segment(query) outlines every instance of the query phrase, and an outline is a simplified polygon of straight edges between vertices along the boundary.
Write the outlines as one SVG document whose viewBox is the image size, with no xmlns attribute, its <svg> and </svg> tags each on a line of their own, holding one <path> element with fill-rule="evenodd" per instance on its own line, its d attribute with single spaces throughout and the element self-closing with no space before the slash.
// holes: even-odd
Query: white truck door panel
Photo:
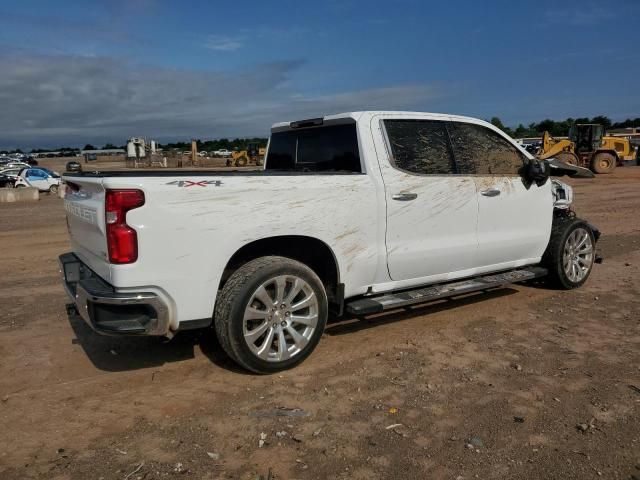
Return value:
<svg viewBox="0 0 640 480">
<path fill-rule="evenodd" d="M 476 184 L 478 204 L 478 262 L 480 267 L 499 265 L 505 268 L 513 267 L 537 261 L 544 251 L 550 235 L 553 207 L 553 201 L 549 181 L 540 187 L 535 184 L 526 186 L 521 175 L 527 157 L 512 142 L 497 131 L 482 125 L 466 122 L 451 122 L 449 126 L 450 138 L 457 162 L 474 171 L 474 180 Z"/>
<path fill-rule="evenodd" d="M 550 214 L 553 210 L 550 181 L 539 187 L 533 183 L 527 190 L 520 177 L 476 177 L 479 207 L 478 218 L 478 257 L 481 264 L 485 266 L 511 262 L 519 263 L 540 257 L 544 251 L 549 238 L 552 218 Z M 496 196 L 493 192 L 500 192 Z"/>
<path fill-rule="evenodd" d="M 379 163 L 384 183 L 387 212 L 386 244 L 388 269 L 392 280 L 398 281 L 468 270 L 476 266 L 477 235 L 476 230 L 478 208 L 475 184 L 472 177 L 450 174 L 454 159 L 447 156 L 451 153 L 446 140 L 445 122 L 440 120 L 405 120 L 395 117 L 375 116 L 371 124 Z M 430 137 L 427 141 L 417 144 L 412 142 L 421 135 Z M 412 172 L 425 171 L 431 174 L 420 174 Z M 401 165 L 408 170 L 397 168 Z M 415 157 L 421 157 L 414 163 Z"/>
</svg>

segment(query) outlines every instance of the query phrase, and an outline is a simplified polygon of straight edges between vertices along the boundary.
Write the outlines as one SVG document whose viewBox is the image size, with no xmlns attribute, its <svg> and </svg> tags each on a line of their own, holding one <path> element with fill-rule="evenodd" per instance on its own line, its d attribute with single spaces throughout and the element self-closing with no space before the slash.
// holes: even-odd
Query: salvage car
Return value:
<svg viewBox="0 0 640 480">
<path fill-rule="evenodd" d="M 0 168 L 0 175 L 3 175 L 8 176 L 12 178 L 14 182 L 17 178 L 20 172 L 24 167 L 16 167 L 12 168 Z"/>
<path fill-rule="evenodd" d="M 13 188 L 14 186 L 15 181 L 15 177 L 0 172 L 0 188 Z"/>
<path fill-rule="evenodd" d="M 590 171 L 555 161 L 538 161 L 498 128 L 481 120 L 462 116 L 407 112 L 355 112 L 273 125 L 264 167 L 261 171 L 227 172 L 197 171 L 138 171 L 66 173 L 65 206 L 72 250 L 60 257 L 65 287 L 81 317 L 97 332 L 108 335 L 172 335 L 185 329 L 208 328 L 213 329 L 226 353 L 240 365 L 254 372 L 269 373 L 293 367 L 310 355 L 320 340 L 329 314 L 357 317 L 543 277 L 563 290 L 579 287 L 588 279 L 596 258 L 597 229 L 571 211 L 572 189 L 554 176 L 594 176 Z"/>
<path fill-rule="evenodd" d="M 46 168 L 41 167 L 37 168 L 25 168 L 21 170 L 15 182 L 15 188 L 26 187 L 34 187 L 41 191 L 53 193 L 57 193 L 61 183 L 61 179 L 60 175 Z"/>
</svg>

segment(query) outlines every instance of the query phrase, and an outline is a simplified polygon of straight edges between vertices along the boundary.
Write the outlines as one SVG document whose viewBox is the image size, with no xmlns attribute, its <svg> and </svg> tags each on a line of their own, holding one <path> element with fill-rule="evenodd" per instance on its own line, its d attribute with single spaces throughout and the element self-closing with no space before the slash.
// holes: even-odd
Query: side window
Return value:
<svg viewBox="0 0 640 480">
<path fill-rule="evenodd" d="M 289 130 L 272 134 L 266 160 L 266 170 L 300 171 L 335 172 L 344 172 L 361 173 L 361 168 L 356 127 L 355 123 L 340 125 L 331 125 L 314 128 Z"/>
<path fill-rule="evenodd" d="M 494 174 L 517 175 L 524 164 L 524 155 L 514 146 L 496 132 L 480 125 L 456 122 L 451 122 L 449 126 L 450 137 L 458 168 L 464 172 L 480 174 Z"/>
<path fill-rule="evenodd" d="M 453 156 L 449 145 L 445 122 L 426 120 L 383 120 L 392 152 L 394 166 L 399 169 L 413 174 L 435 175 L 452 174 L 456 173 Z"/>
<path fill-rule="evenodd" d="M 361 168 L 355 123 L 351 124 L 339 125 L 308 129 L 299 131 L 296 170 L 325 171 L 338 171 L 361 172 Z"/>
</svg>

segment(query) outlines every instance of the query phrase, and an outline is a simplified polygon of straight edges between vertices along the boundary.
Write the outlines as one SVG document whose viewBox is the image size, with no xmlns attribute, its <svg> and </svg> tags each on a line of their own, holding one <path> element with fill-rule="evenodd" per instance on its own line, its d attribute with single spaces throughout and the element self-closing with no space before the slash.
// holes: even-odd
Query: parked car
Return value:
<svg viewBox="0 0 640 480">
<path fill-rule="evenodd" d="M 65 168 L 67 173 L 68 172 L 78 172 L 82 171 L 82 167 L 80 163 L 76 161 L 71 161 L 67 162 Z"/>
<path fill-rule="evenodd" d="M 0 171 L 0 177 L 4 177 L 2 183 L 3 188 L 14 187 L 18 177 L 19 173 L 23 168 L 2 168 Z"/>
<path fill-rule="evenodd" d="M 26 187 L 36 187 L 41 191 L 45 191 L 53 193 L 57 193 L 61 183 L 61 178 L 57 173 L 42 167 L 36 168 L 25 168 L 21 170 L 15 182 L 15 188 Z"/>
<path fill-rule="evenodd" d="M 539 142 L 535 143 L 523 144 L 523 148 L 525 148 L 525 150 L 533 155 L 536 155 L 541 146 L 541 142 Z"/>
<path fill-rule="evenodd" d="M 216 150 L 213 152 L 213 156 L 220 157 L 224 157 L 224 158 L 228 157 L 232 155 L 232 152 L 226 149 L 218 149 L 220 150 Z"/>
<path fill-rule="evenodd" d="M 0 174 L 3 174 L 11 177 L 15 180 L 19 174 L 20 172 L 24 167 L 16 167 L 6 168 L 2 167 L 1 169 L 0 167 Z"/>
<path fill-rule="evenodd" d="M 0 172 L 0 188 L 14 188 L 15 178 L 9 175 L 4 174 Z"/>
<path fill-rule="evenodd" d="M 3 169 L 8 168 L 29 168 L 30 166 L 29 164 L 22 162 L 14 161 L 10 161 L 5 163 L 1 166 Z"/>
<path fill-rule="evenodd" d="M 571 212 L 572 187 L 549 177 L 562 175 L 594 177 L 588 170 L 554 161 L 538 160 L 518 147 L 511 138 L 488 122 L 466 117 L 412 112 L 359 112 L 273 125 L 263 172 L 160 171 L 100 172 L 66 174 L 65 207 L 73 252 L 60 256 L 65 287 L 83 319 L 97 332 L 110 335 L 172 335 L 181 330 L 213 327 L 225 352 L 242 367 L 266 374 L 295 366 L 310 354 L 320 340 L 329 315 L 347 314 L 357 317 L 542 277 L 565 289 L 580 287 L 589 277 L 596 258 L 597 229 Z"/>
</svg>

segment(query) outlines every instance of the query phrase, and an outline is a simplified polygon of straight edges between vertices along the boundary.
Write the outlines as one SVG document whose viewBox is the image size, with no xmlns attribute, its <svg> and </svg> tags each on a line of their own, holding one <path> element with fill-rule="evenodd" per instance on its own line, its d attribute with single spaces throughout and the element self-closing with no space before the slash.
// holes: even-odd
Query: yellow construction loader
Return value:
<svg viewBox="0 0 640 480">
<path fill-rule="evenodd" d="M 226 165 L 229 166 L 242 167 L 250 164 L 254 164 L 261 167 L 264 163 L 264 159 L 266 152 L 266 148 L 260 147 L 258 143 L 249 143 L 246 148 L 248 149 L 232 152 L 232 157 L 227 160 Z"/>
<path fill-rule="evenodd" d="M 553 157 L 563 162 L 591 169 L 595 173 L 601 174 L 610 173 L 625 160 L 632 160 L 634 156 L 634 151 L 628 139 L 604 135 L 604 126 L 597 124 L 576 124 L 571 127 L 568 139 L 555 139 L 548 132 L 544 131 L 541 149 L 537 156 L 541 159 L 545 159 Z"/>
</svg>

